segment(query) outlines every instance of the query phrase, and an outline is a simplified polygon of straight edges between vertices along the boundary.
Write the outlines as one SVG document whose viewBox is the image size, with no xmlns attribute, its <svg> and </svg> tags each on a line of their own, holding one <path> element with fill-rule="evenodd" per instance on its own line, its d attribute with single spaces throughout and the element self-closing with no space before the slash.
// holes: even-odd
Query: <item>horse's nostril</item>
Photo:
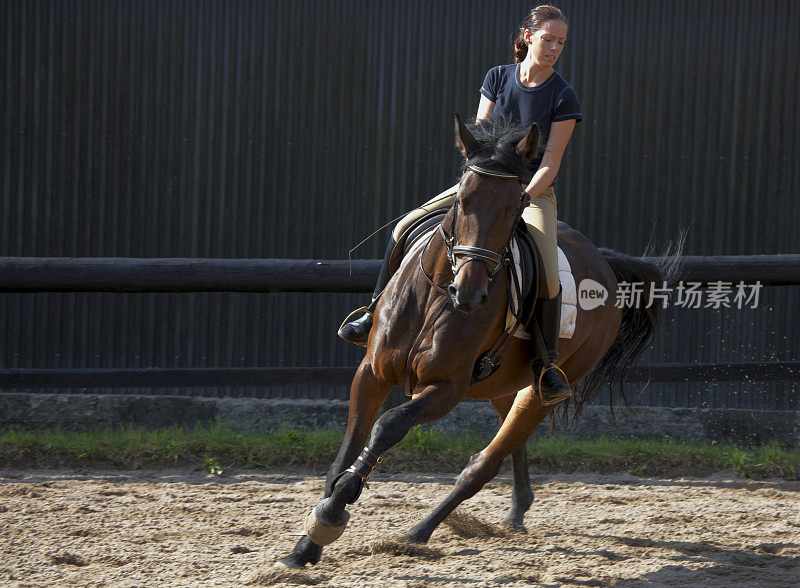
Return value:
<svg viewBox="0 0 800 588">
<path fill-rule="evenodd" d="M 454 284 L 450 284 L 448 287 L 448 291 L 451 297 L 456 297 L 458 292 L 457 288 Z"/>
<path fill-rule="evenodd" d="M 489 293 L 485 292 L 480 296 L 480 300 L 479 305 L 481 306 L 485 305 L 488 300 L 488 294 Z"/>
</svg>

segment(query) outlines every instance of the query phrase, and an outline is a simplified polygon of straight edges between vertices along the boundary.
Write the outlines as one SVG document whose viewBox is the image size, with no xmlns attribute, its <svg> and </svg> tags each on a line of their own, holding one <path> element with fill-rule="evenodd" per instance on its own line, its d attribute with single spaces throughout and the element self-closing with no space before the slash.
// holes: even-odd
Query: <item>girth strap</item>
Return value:
<svg viewBox="0 0 800 588">
<path fill-rule="evenodd" d="M 500 361 L 499 357 L 503 349 L 511 339 L 526 317 L 522 317 L 522 287 L 519 281 L 515 270 L 512 263 L 508 267 L 509 282 L 508 289 L 514 288 L 519 306 L 513 314 L 515 318 L 514 322 L 510 328 L 505 329 L 493 346 L 486 352 L 482 354 L 476 363 L 471 380 L 471 386 L 491 376 L 500 366 Z M 534 283 L 538 282 L 538 265 L 534 262 Z M 512 298 L 509 291 L 509 303 Z"/>
</svg>

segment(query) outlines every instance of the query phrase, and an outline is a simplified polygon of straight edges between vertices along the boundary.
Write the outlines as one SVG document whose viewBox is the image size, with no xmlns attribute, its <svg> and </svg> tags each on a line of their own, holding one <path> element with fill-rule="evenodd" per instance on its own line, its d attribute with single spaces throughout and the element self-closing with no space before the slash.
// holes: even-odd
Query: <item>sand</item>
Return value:
<svg viewBox="0 0 800 588">
<path fill-rule="evenodd" d="M 449 492 L 454 476 L 378 475 L 351 510 L 351 523 L 341 539 L 325 549 L 321 563 L 299 572 L 282 571 L 272 564 L 294 547 L 305 513 L 321 498 L 323 476 L 308 473 L 235 471 L 218 476 L 186 470 L 118 472 L 50 470 L 0 471 L 0 586 L 224 586 L 271 585 L 368 586 L 691 586 L 800 586 L 800 482 L 749 481 L 722 474 L 707 478 L 668 479 L 592 474 L 532 476 L 536 500 L 525 521 L 527 532 L 511 531 L 501 526 L 512 493 L 508 477 L 502 475 L 460 508 L 461 518 L 437 530 L 424 550 L 392 543 L 392 539 L 423 517 Z"/>
</svg>

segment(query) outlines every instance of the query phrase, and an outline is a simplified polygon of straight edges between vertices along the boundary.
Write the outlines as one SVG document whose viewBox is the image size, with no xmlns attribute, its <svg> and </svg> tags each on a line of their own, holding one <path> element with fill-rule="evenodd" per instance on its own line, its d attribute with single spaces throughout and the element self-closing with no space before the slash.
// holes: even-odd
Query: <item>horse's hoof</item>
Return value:
<svg viewBox="0 0 800 588">
<path fill-rule="evenodd" d="M 399 536 L 400 540 L 408 543 L 423 544 L 427 544 L 433 531 L 421 525 L 412 527 L 409 531 Z"/>
<path fill-rule="evenodd" d="M 403 542 L 416 544 L 423 545 L 427 544 L 429 539 L 422 535 L 412 534 L 403 534 L 405 535 L 400 535 L 398 539 Z"/>
<path fill-rule="evenodd" d="M 512 532 L 526 534 L 528 533 L 527 529 L 524 525 L 522 521 L 517 520 L 505 519 L 503 522 L 503 526 L 507 529 Z"/>
<path fill-rule="evenodd" d="M 274 566 L 280 568 L 289 568 L 294 569 L 303 568 L 307 563 L 314 564 L 318 563 L 321 557 L 322 551 L 322 546 L 314 543 L 306 537 L 302 537 L 291 554 L 275 562 Z"/>
<path fill-rule="evenodd" d="M 504 519 L 503 524 L 506 528 L 511 529 L 515 531 L 522 532 L 526 532 L 524 525 L 524 518 L 526 509 L 522 512 L 516 512 L 512 510 Z"/>
<path fill-rule="evenodd" d="M 335 525 L 327 525 L 321 519 L 321 515 L 317 512 L 325 503 L 324 499 L 313 510 L 309 512 L 305 520 L 305 530 L 306 534 L 310 540 L 319 545 L 324 546 L 331 544 L 343 534 L 350 517 L 348 510 L 343 510 L 341 517 L 341 521 Z"/>
</svg>

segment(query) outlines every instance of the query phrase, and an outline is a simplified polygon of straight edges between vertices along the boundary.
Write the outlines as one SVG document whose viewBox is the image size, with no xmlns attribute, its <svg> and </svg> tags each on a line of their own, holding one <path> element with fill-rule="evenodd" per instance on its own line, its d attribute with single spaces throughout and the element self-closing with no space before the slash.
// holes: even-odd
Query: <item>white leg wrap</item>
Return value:
<svg viewBox="0 0 800 588">
<path fill-rule="evenodd" d="M 325 546 L 331 544 L 343 534 L 349 520 L 351 514 L 345 509 L 342 514 L 344 521 L 341 525 L 333 526 L 326 526 L 316 516 L 315 511 L 321 505 L 317 505 L 313 510 L 309 512 L 305 520 L 305 530 L 306 534 L 311 541 L 319 545 Z"/>
</svg>

